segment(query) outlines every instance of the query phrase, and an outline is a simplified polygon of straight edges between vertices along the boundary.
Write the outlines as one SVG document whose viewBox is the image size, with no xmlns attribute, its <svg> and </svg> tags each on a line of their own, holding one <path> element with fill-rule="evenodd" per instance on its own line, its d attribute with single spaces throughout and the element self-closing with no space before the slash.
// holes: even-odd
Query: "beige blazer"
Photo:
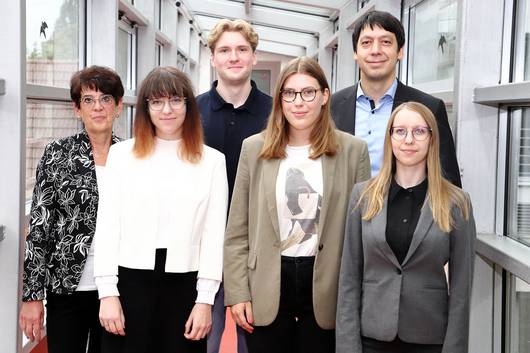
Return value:
<svg viewBox="0 0 530 353">
<path fill-rule="evenodd" d="M 240 157 L 230 211 L 224 246 L 224 274 L 225 304 L 229 306 L 248 301 L 252 302 L 255 325 L 264 326 L 271 324 L 276 317 L 279 308 L 281 256 L 276 196 L 276 182 L 280 159 L 265 160 L 258 157 L 264 142 L 264 135 L 260 133 L 244 140 Z M 355 183 L 369 179 L 370 173 L 370 162 L 366 143 L 360 139 L 337 130 L 338 140 L 340 145 L 338 153 L 333 157 L 323 156 L 322 161 L 324 190 L 319 225 L 319 244 L 313 272 L 313 306 L 317 322 L 323 329 L 333 329 L 335 325 L 337 291 L 346 216 L 350 193 Z"/>
</svg>

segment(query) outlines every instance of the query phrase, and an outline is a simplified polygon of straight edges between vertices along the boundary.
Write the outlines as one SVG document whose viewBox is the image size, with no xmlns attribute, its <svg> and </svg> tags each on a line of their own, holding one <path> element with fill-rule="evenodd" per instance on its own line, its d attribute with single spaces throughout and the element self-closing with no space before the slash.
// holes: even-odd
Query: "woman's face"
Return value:
<svg viewBox="0 0 530 353">
<path fill-rule="evenodd" d="M 116 102 L 111 94 L 105 94 L 97 90 L 89 89 L 82 89 L 79 108 L 74 103 L 74 109 L 77 117 L 81 119 L 84 124 L 85 128 L 89 135 L 92 134 L 107 133 L 111 135 L 114 119 L 118 117 L 122 109 L 122 101 Z"/>
<path fill-rule="evenodd" d="M 426 169 L 426 164 L 427 156 L 429 149 L 431 136 L 430 129 L 426 122 L 419 113 L 405 109 L 397 113 L 393 122 L 393 133 L 391 133 L 391 141 L 393 153 L 396 159 L 396 168 L 405 167 L 409 168 L 414 167 Z"/>
<path fill-rule="evenodd" d="M 295 134 L 309 137 L 314 126 L 319 118 L 322 108 L 326 103 L 329 98 L 329 92 L 326 88 L 323 92 L 318 82 L 314 77 L 305 74 L 297 73 L 290 76 L 284 83 L 281 95 L 282 105 L 282 112 L 290 126 L 289 131 L 290 135 Z"/>
<path fill-rule="evenodd" d="M 186 115 L 186 101 L 184 97 L 172 96 L 170 97 L 164 97 L 150 98 L 148 101 L 148 107 L 151 120 L 155 127 L 155 133 L 157 137 L 166 140 L 176 140 L 182 138 L 182 128 Z"/>
</svg>

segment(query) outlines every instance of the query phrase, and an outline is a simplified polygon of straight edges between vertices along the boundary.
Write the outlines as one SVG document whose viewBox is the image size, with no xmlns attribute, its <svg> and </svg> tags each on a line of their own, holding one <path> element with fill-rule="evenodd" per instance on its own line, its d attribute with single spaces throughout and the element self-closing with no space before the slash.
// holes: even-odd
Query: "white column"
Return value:
<svg viewBox="0 0 530 353">
<path fill-rule="evenodd" d="M 0 163 L 1 167 L 0 178 L 0 225 L 4 225 L 6 230 L 6 237 L 0 244 L 0 352 L 21 352 L 21 334 L 18 328 L 18 309 L 24 241 L 25 234 L 23 225 L 25 178 L 25 95 L 24 91 L 26 78 L 25 43 L 25 1 L 1 1 L 0 6 L 0 21 L 6 30 L 0 31 L 0 39 L 3 55 L 0 55 L 0 78 L 5 80 L 5 95 L 0 96 Z"/>
</svg>

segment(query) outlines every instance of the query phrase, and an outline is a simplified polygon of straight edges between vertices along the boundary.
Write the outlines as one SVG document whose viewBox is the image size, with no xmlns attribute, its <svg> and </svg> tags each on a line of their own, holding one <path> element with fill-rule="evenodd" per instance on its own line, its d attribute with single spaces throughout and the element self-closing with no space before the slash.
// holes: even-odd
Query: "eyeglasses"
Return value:
<svg viewBox="0 0 530 353">
<path fill-rule="evenodd" d="M 306 88 L 301 91 L 295 91 L 290 89 L 286 90 L 283 90 L 280 92 L 282 100 L 290 103 L 295 101 L 296 100 L 296 96 L 299 94 L 302 100 L 306 102 L 311 102 L 316 98 L 316 94 L 319 90 L 318 89 L 310 88 Z"/>
<path fill-rule="evenodd" d="M 148 105 L 151 110 L 155 111 L 159 111 L 163 110 L 166 103 L 168 103 L 170 108 L 173 110 L 179 110 L 183 108 L 185 105 L 186 99 L 187 98 L 174 96 L 175 97 L 165 98 L 161 98 L 147 99 Z"/>
<path fill-rule="evenodd" d="M 106 108 L 113 106 L 114 106 L 115 102 L 114 98 L 112 95 L 108 94 L 104 94 L 98 98 L 96 98 L 92 96 L 84 96 L 80 99 L 82 104 L 90 107 L 94 107 L 96 102 L 99 102 L 101 106 L 102 106 Z"/>
<path fill-rule="evenodd" d="M 412 137 L 417 141 L 424 141 L 431 135 L 432 129 L 428 127 L 416 127 L 411 129 Z M 409 129 L 402 127 L 392 127 L 390 130 L 391 137 L 395 140 L 400 141 L 405 140 L 408 135 Z"/>
</svg>

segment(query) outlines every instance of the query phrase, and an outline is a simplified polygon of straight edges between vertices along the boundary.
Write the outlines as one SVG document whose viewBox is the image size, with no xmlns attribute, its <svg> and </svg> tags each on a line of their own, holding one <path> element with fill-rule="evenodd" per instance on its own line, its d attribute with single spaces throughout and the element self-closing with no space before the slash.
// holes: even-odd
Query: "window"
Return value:
<svg viewBox="0 0 530 353">
<path fill-rule="evenodd" d="M 131 25 L 122 21 L 119 24 L 118 32 L 116 72 L 120 75 L 124 86 L 126 90 L 134 90 L 136 85 L 136 28 L 131 27 Z"/>
<path fill-rule="evenodd" d="M 157 42 L 155 45 L 155 65 L 160 66 L 162 61 L 162 56 L 163 48 L 162 44 L 161 44 Z"/>
<path fill-rule="evenodd" d="M 43 153 L 45 146 L 50 142 L 57 139 L 75 134 L 82 127 L 82 123 L 75 116 L 71 103 L 50 103 L 33 100 L 27 100 L 26 109 L 26 201 L 30 200 L 35 182 L 35 177 L 36 167 Z"/>
<path fill-rule="evenodd" d="M 425 0 L 405 8 L 405 19 L 408 19 L 409 29 L 408 38 L 409 46 L 407 72 L 407 83 L 428 92 L 439 91 L 453 91 L 456 38 L 457 6 L 457 0 Z"/>
<path fill-rule="evenodd" d="M 26 38 L 27 82 L 33 84 L 67 88 L 71 75 L 79 69 L 80 65 L 80 39 L 80 9 L 78 5 L 82 2 L 75 0 L 54 0 L 48 1 L 26 0 L 27 17 L 26 22 Z"/>
<path fill-rule="evenodd" d="M 124 105 L 123 109 L 119 117 L 114 121 L 113 130 L 114 134 L 119 137 L 123 139 L 128 139 L 132 137 L 133 118 L 134 110 L 133 106 L 126 106 Z"/>
<path fill-rule="evenodd" d="M 526 81 L 530 80 L 530 1 L 517 1 L 517 32 L 515 40 L 516 44 L 515 55 L 515 62 L 516 62 L 514 75 L 515 81 Z"/>
<path fill-rule="evenodd" d="M 154 4 L 155 8 L 154 15 L 155 13 L 155 28 L 159 30 L 162 30 L 162 9 L 163 3 L 162 5 L 162 0 L 155 0 Z"/>
<path fill-rule="evenodd" d="M 509 179 L 508 214 L 508 236 L 520 241 L 530 246 L 530 108 L 517 108 L 510 111 L 510 134 L 511 136 L 509 156 Z"/>
<path fill-rule="evenodd" d="M 509 328 L 509 334 L 506 338 L 506 352 L 515 353 L 523 353 L 530 352 L 530 284 L 511 274 L 508 274 L 507 283 L 507 298 L 506 302 L 507 306 L 507 321 L 506 323 Z"/>
<path fill-rule="evenodd" d="M 251 74 L 251 79 L 255 82 L 258 89 L 263 92 L 269 95 L 271 94 L 271 70 L 253 70 Z"/>
</svg>

